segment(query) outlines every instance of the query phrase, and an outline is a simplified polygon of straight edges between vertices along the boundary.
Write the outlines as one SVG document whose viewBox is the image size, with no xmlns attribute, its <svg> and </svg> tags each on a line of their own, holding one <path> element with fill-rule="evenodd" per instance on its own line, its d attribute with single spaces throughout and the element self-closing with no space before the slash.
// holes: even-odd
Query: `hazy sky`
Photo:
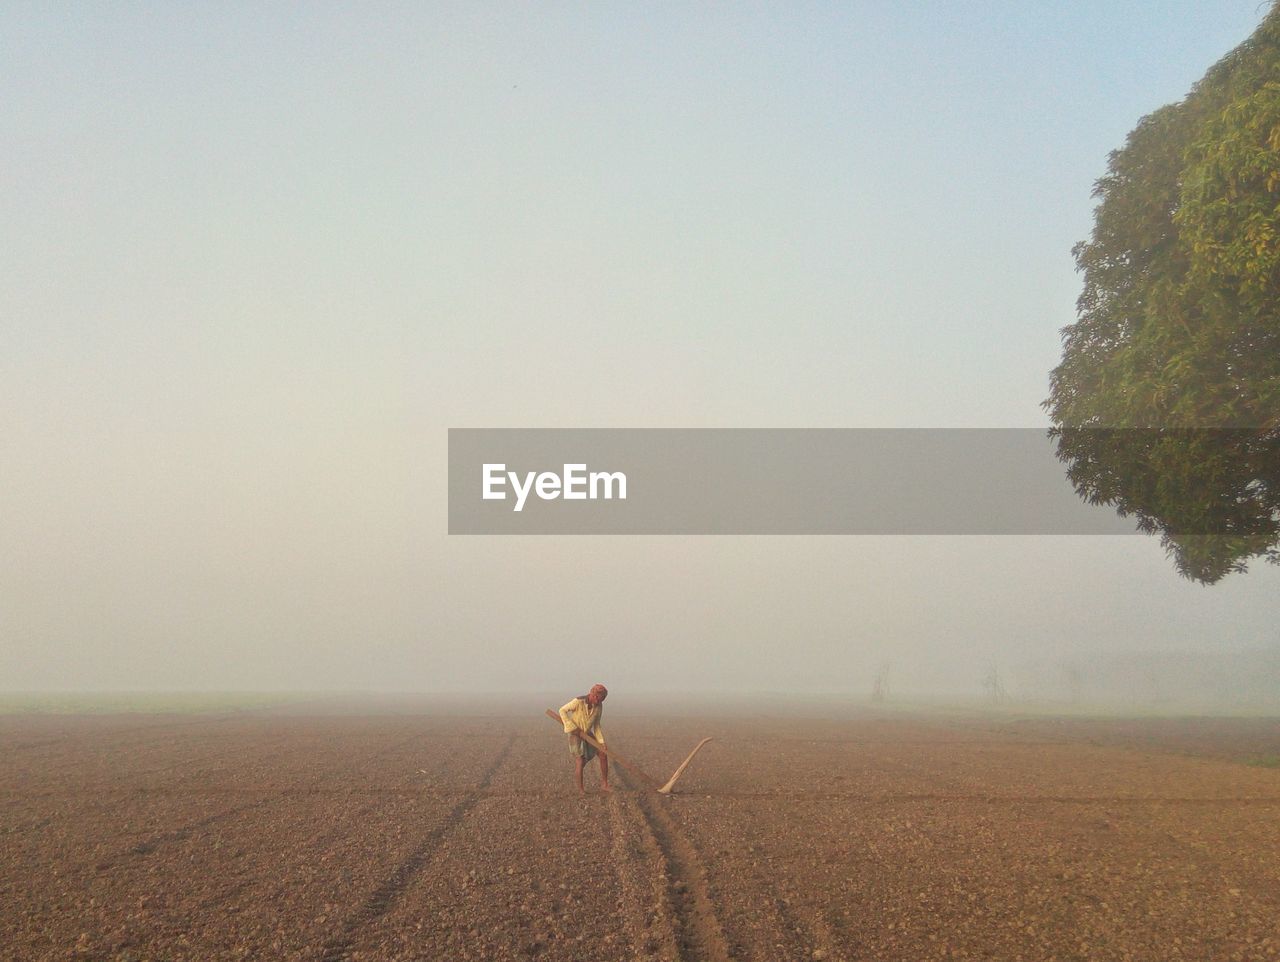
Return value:
<svg viewBox="0 0 1280 962">
<path fill-rule="evenodd" d="M 1091 184 L 1141 115 L 1179 97 L 1262 18 L 1257 0 L 1156 2 L 778 5 L 4 4 L 0 29 L 0 688 L 585 689 L 865 689 L 877 664 L 893 660 L 900 685 L 975 687 L 983 665 L 1097 649 L 1208 650 L 1275 644 L 1280 570 L 1267 565 L 1208 589 L 1179 579 L 1154 541 L 1136 538 L 450 538 L 445 534 L 446 428 L 495 426 L 1035 426 L 1079 286 L 1069 249 L 1091 229 Z"/>
</svg>

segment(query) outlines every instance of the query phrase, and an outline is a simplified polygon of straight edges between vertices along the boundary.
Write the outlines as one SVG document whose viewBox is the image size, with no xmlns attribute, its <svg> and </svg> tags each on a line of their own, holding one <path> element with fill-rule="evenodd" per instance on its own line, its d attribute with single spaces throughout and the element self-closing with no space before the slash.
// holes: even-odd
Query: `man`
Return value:
<svg viewBox="0 0 1280 962">
<path fill-rule="evenodd" d="M 601 778 L 601 792 L 612 792 L 608 782 L 608 759 L 606 754 L 598 753 L 595 747 L 585 742 L 580 736 L 580 732 L 586 732 L 602 746 L 606 742 L 600 725 L 603 702 L 607 696 L 607 689 L 602 684 L 595 684 L 588 694 L 574 698 L 559 710 L 565 733 L 569 735 L 569 752 L 576 760 L 576 783 L 580 794 L 585 794 L 583 779 L 585 763 L 598 755 Z"/>
</svg>

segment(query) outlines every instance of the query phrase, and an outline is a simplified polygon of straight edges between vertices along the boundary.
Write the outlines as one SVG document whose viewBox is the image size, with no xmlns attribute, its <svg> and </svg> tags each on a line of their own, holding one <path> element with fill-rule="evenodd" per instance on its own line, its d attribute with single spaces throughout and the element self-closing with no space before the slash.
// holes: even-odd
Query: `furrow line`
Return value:
<svg viewBox="0 0 1280 962">
<path fill-rule="evenodd" d="M 679 957 L 678 938 L 673 922 L 674 916 L 665 874 L 657 868 L 666 864 L 656 838 L 636 806 L 624 801 L 620 793 L 614 792 L 609 801 L 612 858 L 616 879 L 624 895 L 622 918 L 624 930 L 632 946 L 634 959 L 649 956 L 674 959 Z M 625 784 L 625 777 L 619 773 L 618 778 Z"/>
<path fill-rule="evenodd" d="M 657 800 L 655 794 L 642 790 L 635 794 L 638 807 L 666 866 L 666 901 L 670 906 L 679 958 L 688 962 L 730 962 L 732 957 L 723 927 L 715 911 L 702 858 L 695 847 L 688 841 L 663 806 L 668 799 Z"/>
<path fill-rule="evenodd" d="M 149 855 L 159 848 L 167 844 L 186 840 L 195 832 L 241 813 L 259 808 L 278 799 L 277 795 L 248 804 L 236 806 L 168 831 L 151 836 L 137 843 L 125 850 L 98 863 L 95 867 L 98 872 L 110 870 L 122 862 L 132 858 Z"/>
<path fill-rule="evenodd" d="M 474 806 L 483 798 L 491 780 L 504 763 L 516 741 L 516 736 L 512 734 L 485 773 L 477 788 L 456 804 L 437 826 L 427 833 L 421 841 L 371 894 L 362 906 L 345 923 L 338 934 L 323 947 L 320 953 L 321 962 L 346 962 L 351 959 L 358 934 L 369 925 L 386 914 L 400 900 L 410 883 L 430 861 L 446 835 L 458 826 Z"/>
</svg>

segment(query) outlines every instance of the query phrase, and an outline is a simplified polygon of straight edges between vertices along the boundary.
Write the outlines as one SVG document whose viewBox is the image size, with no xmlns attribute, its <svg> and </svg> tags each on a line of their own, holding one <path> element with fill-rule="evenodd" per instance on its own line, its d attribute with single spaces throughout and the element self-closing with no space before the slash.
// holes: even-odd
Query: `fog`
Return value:
<svg viewBox="0 0 1280 962">
<path fill-rule="evenodd" d="M 993 665 L 1017 698 L 1232 704 L 1266 699 L 1249 686 L 1276 649 L 1279 569 L 1264 564 L 1209 589 L 1180 579 L 1156 542 L 1146 537 L 451 537 L 446 534 L 446 430 L 451 427 L 1034 427 L 1045 423 L 1040 406 L 1079 287 L 1069 249 L 1090 231 L 1090 185 L 1139 116 L 1180 96 L 1262 16 L 1255 2 L 1175 3 L 1128 13 L 1100 3 L 1034 11 L 1015 3 L 947 7 L 631 12 L 563 7 L 288 9 L 20 8 L 0 12 L 0 83 L 4 84 L 0 352 L 0 690 L 568 691 L 602 680 L 614 691 L 867 693 L 886 664 L 894 697 L 943 692 L 978 698 Z"/>
</svg>

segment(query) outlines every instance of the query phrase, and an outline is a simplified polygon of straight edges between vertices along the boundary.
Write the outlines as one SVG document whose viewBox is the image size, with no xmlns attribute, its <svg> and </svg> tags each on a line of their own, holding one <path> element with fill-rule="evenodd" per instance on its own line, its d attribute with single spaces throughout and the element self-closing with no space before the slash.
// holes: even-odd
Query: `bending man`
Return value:
<svg viewBox="0 0 1280 962">
<path fill-rule="evenodd" d="M 580 794 L 585 794 L 583 779 L 585 763 L 598 755 L 601 778 L 601 792 L 611 792 L 608 782 L 608 755 L 598 753 L 594 747 L 578 736 L 581 731 L 587 733 L 599 743 L 604 746 L 605 740 L 601 726 L 602 706 L 608 692 L 604 685 L 595 684 L 588 694 L 574 698 L 559 710 L 565 733 L 569 734 L 569 752 L 576 760 L 576 783 Z"/>
</svg>

